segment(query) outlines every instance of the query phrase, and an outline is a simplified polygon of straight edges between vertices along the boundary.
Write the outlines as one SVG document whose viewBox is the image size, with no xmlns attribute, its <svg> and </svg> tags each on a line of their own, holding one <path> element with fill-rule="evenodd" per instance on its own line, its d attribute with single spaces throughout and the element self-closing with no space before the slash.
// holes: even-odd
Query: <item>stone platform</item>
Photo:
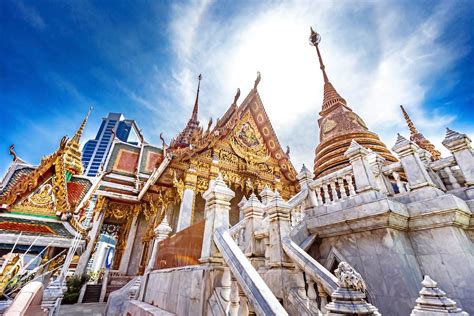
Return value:
<svg viewBox="0 0 474 316">
<path fill-rule="evenodd" d="M 80 316 L 84 315 L 93 316 L 100 316 L 105 315 L 104 310 L 105 312 L 106 303 L 82 303 L 84 304 L 61 305 L 59 312 L 59 316 Z"/>
</svg>

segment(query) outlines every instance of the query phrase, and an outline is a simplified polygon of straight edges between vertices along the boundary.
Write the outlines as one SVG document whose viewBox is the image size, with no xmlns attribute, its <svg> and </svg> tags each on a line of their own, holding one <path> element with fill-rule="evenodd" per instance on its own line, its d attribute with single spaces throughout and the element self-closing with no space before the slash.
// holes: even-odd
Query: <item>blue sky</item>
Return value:
<svg viewBox="0 0 474 316">
<path fill-rule="evenodd" d="M 398 132 L 408 136 L 398 105 L 404 104 L 418 128 L 439 147 L 446 126 L 474 136 L 474 53 L 473 49 L 474 1 L 365 1 L 361 2 L 329 1 L 249 2 L 219 1 L 166 2 L 162 1 L 48 1 L 0 0 L 0 174 L 4 172 L 11 160 L 7 148 L 14 143 L 20 158 L 37 164 L 42 156 L 53 153 L 63 135 L 72 135 L 90 106 L 94 107 L 83 140 L 94 137 L 101 120 L 109 111 L 120 112 L 138 122 L 148 142 L 159 144 L 158 134 L 162 131 L 168 140 L 184 126 L 191 113 L 198 74 L 202 73 L 200 120 L 205 126 L 210 116 L 217 120 L 231 103 L 236 89 L 242 88 L 242 100 L 251 88 L 258 69 L 263 79 L 258 89 L 282 145 L 291 147 L 292 159 L 298 170 L 303 162 L 311 167 L 318 136 L 316 122 L 322 99 L 322 80 L 314 49 L 308 44 L 309 26 L 313 25 L 322 36 L 321 49 L 330 80 L 352 109 L 362 116 L 371 130 L 377 132 L 390 149 Z"/>
</svg>

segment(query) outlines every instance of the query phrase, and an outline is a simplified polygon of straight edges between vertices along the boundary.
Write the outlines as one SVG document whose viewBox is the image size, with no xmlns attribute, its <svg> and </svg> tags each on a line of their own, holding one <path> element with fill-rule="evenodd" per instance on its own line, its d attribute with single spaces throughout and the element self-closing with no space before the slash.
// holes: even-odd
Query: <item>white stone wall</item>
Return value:
<svg viewBox="0 0 474 316">
<path fill-rule="evenodd" d="M 422 278 L 422 274 L 418 266 L 417 260 L 409 238 L 406 233 L 392 229 L 383 228 L 375 230 L 332 237 L 322 239 L 320 243 L 316 242 L 308 252 L 320 262 L 324 264 L 330 255 L 333 246 L 343 258 L 339 258 L 353 266 L 364 277 L 369 293 L 369 301 L 378 308 L 382 314 L 391 315 L 409 315 L 415 303 Z"/>
<path fill-rule="evenodd" d="M 222 269 L 203 266 L 191 266 L 172 269 L 156 270 L 151 272 L 147 281 L 146 290 L 143 301 L 177 315 L 207 315 L 206 310 L 206 304 L 212 293 L 211 292 L 216 284 L 220 284 L 220 280 L 222 276 Z"/>
</svg>

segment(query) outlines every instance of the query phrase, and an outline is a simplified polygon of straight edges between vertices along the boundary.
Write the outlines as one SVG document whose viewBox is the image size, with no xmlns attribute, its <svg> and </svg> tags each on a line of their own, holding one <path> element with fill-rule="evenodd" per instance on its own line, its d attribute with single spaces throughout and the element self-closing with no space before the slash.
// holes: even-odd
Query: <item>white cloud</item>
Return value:
<svg viewBox="0 0 474 316">
<path fill-rule="evenodd" d="M 17 0 L 16 5 L 17 11 L 26 22 L 31 26 L 36 29 L 41 31 L 42 30 L 46 27 L 46 25 L 43 19 L 36 9 L 30 6 L 25 5 L 22 0 Z"/>
<path fill-rule="evenodd" d="M 457 118 L 440 112 L 428 113 L 422 108 L 429 86 L 428 79 L 448 68 L 463 53 L 439 43 L 438 39 L 444 27 L 454 19 L 453 4 L 449 2 L 442 3 L 425 16 L 406 15 L 405 8 L 393 7 L 391 3 L 364 3 L 349 6 L 328 1 L 257 4 L 241 7 L 224 19 L 216 13 L 223 10 L 213 10 L 220 4 L 207 1 L 195 1 L 185 5 L 175 6 L 170 25 L 170 36 L 176 58 L 172 66 L 175 82 L 166 86 L 172 96 L 183 108 L 184 120 L 189 117 L 194 99 L 197 74 L 203 73 L 200 120 L 222 115 L 231 102 L 237 86 L 242 89 L 242 100 L 252 86 L 257 70 L 262 72 L 262 80 L 259 90 L 272 123 L 283 146 L 288 144 L 292 149 L 292 160 L 298 170 L 303 162 L 311 166 L 319 135 L 316 124 L 322 100 L 322 79 L 314 48 L 308 45 L 309 26 L 313 24 L 322 36 L 321 48 L 330 79 L 352 109 L 361 115 L 373 131 L 377 132 L 390 149 L 395 141 L 397 131 L 408 134 L 398 104 L 404 104 L 418 127 L 429 137 L 438 140 L 444 135 L 444 127 Z M 359 21 L 358 15 L 364 15 L 367 21 Z"/>
</svg>

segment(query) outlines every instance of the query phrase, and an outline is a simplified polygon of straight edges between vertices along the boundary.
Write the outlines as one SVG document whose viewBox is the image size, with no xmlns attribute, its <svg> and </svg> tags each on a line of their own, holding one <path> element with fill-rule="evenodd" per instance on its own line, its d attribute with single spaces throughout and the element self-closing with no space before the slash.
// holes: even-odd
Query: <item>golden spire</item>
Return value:
<svg viewBox="0 0 474 316">
<path fill-rule="evenodd" d="M 414 142 L 421 148 L 429 152 L 434 160 L 438 160 L 441 158 L 441 154 L 429 140 L 424 137 L 424 135 L 417 130 L 408 114 L 405 110 L 403 106 L 404 105 L 400 105 L 403 115 L 410 131 L 410 140 Z"/>
<path fill-rule="evenodd" d="M 198 79 L 198 84 L 196 97 L 195 102 L 191 119 L 192 120 L 197 122 L 198 120 L 198 115 L 199 99 L 200 87 L 200 83 L 202 79 L 202 75 L 200 74 L 199 74 Z"/>
<path fill-rule="evenodd" d="M 403 115 L 408 126 L 411 134 L 412 136 L 417 134 L 419 133 L 408 114 L 405 110 L 403 106 L 404 105 L 400 105 L 400 107 L 402 111 Z"/>
<path fill-rule="evenodd" d="M 346 100 L 339 95 L 339 94 L 331 83 L 328 78 L 319 48 L 319 44 L 321 40 L 321 36 L 316 32 L 315 32 L 311 26 L 310 30 L 311 32 L 309 40 L 311 45 L 315 46 L 317 53 L 321 70 L 323 75 L 324 83 L 324 95 L 322 109 L 322 113 L 329 109 L 338 104 L 340 105 L 347 106 Z"/>
<path fill-rule="evenodd" d="M 82 154 L 80 150 L 80 140 L 86 124 L 92 109 L 92 107 L 90 107 L 88 112 L 75 134 L 67 144 L 63 157 L 65 165 L 67 171 L 71 172 L 73 174 L 83 174 L 82 158 Z"/>
<path fill-rule="evenodd" d="M 71 142 L 73 142 L 79 144 L 84 128 L 87 122 L 91 112 L 92 108 L 92 106 L 91 106 L 88 111 L 80 126 L 70 141 Z"/>
<path fill-rule="evenodd" d="M 396 159 L 377 135 L 369 130 L 362 119 L 348 107 L 345 99 L 340 96 L 329 80 L 325 68 L 319 48 L 319 44 L 321 40 L 320 35 L 311 28 L 310 41 L 311 45 L 315 46 L 324 80 L 324 94 L 322 108 L 318 122 L 320 132 L 319 143 L 315 151 L 314 170 L 315 177 L 318 178 L 350 165 L 349 160 L 343 155 L 353 140 L 354 140 L 362 146 L 375 152 L 387 160 L 387 162 L 394 162 Z"/>
</svg>

